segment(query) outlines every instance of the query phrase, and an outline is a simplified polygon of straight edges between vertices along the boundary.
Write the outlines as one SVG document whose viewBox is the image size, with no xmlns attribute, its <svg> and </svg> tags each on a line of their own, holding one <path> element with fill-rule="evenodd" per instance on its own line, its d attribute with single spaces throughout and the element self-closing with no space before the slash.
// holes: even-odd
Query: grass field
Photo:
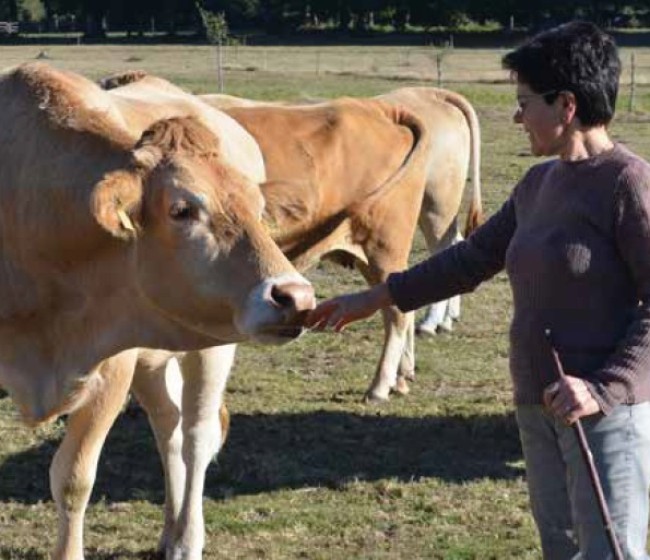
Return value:
<svg viewBox="0 0 650 560">
<path fill-rule="evenodd" d="M 310 335 L 284 348 L 241 346 L 226 398 L 232 415 L 231 438 L 208 474 L 204 507 L 207 531 L 205 559 L 255 559 L 532 559 L 541 557 L 528 507 L 523 466 L 510 399 L 510 382 L 507 370 L 507 328 L 511 310 L 507 280 L 501 275 L 464 299 L 463 315 L 453 334 L 417 342 L 417 380 L 410 395 L 381 406 L 364 405 L 359 401 L 372 376 L 383 336 L 379 319 L 356 325 L 343 335 Z M 162 524 L 163 483 L 155 446 L 142 412 L 131 407 L 118 420 L 104 449 L 87 521 L 86 542 L 89 560 L 150 558 Z M 63 421 L 33 431 L 21 426 L 7 397 L 0 401 L 0 560 L 45 560 L 56 536 L 56 518 L 48 487 L 48 465 L 65 428 Z M 206 47 L 38 47 L 0 47 L 0 61 L 5 66 L 32 59 L 43 49 L 54 64 L 81 72 L 93 78 L 128 68 L 142 68 L 165 76 L 197 92 L 215 91 L 214 52 Z M 411 69 L 418 76 L 399 78 L 393 72 L 356 75 L 352 62 L 344 73 L 300 67 L 303 52 L 283 53 L 291 72 L 277 72 L 258 50 L 256 69 L 233 66 L 226 72 L 226 92 L 255 98 L 316 97 L 339 95 L 371 95 L 413 83 L 424 85 L 425 70 Z M 475 103 L 483 128 L 483 194 L 488 214 L 498 207 L 523 171 L 536 161 L 527 154 L 527 139 L 511 122 L 514 95 L 510 84 L 478 82 L 471 75 L 450 85 Z M 612 128 L 615 137 L 650 158 L 650 99 L 644 87 L 639 88 L 634 112 L 621 111 Z M 325 264 L 310 273 L 320 298 L 363 287 L 360 276 Z M 479 67 L 498 69 L 499 51 L 462 52 Z M 336 49 L 342 65 L 361 56 L 360 49 Z M 419 236 L 412 255 L 414 261 L 426 256 Z M 405 51 L 386 49 L 392 60 L 406 60 Z M 620 104 L 623 110 L 628 102 L 624 90 Z M 638 53 L 639 60 L 650 56 L 650 50 Z"/>
</svg>

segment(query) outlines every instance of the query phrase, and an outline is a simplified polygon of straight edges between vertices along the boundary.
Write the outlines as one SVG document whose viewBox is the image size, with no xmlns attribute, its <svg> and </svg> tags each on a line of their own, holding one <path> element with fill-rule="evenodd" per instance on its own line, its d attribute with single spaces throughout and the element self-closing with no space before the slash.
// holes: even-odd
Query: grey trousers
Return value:
<svg viewBox="0 0 650 560">
<path fill-rule="evenodd" d="M 607 560 L 613 558 L 587 468 L 584 463 L 573 428 L 556 419 L 540 405 L 517 406 L 516 413 L 525 461 L 531 507 L 540 536 L 544 560 Z M 623 405 L 616 407 L 608 417 L 601 414 L 583 418 L 582 422 L 602 484 L 616 533 L 627 560 L 649 560 L 646 550 L 649 510 L 650 472 L 650 402 L 629 406 Z"/>
</svg>

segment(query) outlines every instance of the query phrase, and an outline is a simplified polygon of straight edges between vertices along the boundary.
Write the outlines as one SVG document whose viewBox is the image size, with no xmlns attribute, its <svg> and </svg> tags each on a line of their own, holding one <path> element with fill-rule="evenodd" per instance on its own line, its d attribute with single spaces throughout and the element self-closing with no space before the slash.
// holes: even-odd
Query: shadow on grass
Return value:
<svg viewBox="0 0 650 560">
<path fill-rule="evenodd" d="M 155 551 L 133 552 L 119 549 L 113 552 L 107 552 L 99 551 L 92 549 L 86 549 L 86 557 L 90 560 L 159 560 L 160 556 Z M 0 546 L 0 557 L 3 560 L 47 560 L 50 558 L 49 554 L 40 552 L 33 548 L 20 548 Z"/>
<path fill-rule="evenodd" d="M 509 479 L 522 476 L 522 469 L 512 464 L 522 458 L 513 415 L 442 416 L 410 417 L 360 415 L 340 412 L 318 411 L 306 414 L 277 414 L 233 415 L 229 439 L 218 460 L 209 470 L 206 482 L 206 495 L 211 498 L 310 486 L 341 488 L 355 480 L 374 481 L 387 478 L 410 480 L 433 477 L 452 483 L 461 483 L 482 478 Z M 111 431 L 103 452 L 93 493 L 93 502 L 102 499 L 111 502 L 141 500 L 157 503 L 165 501 L 162 471 L 153 439 L 144 414 L 139 408 L 130 408 L 120 417 Z M 58 442 L 50 441 L 8 458 L 0 467 L 0 499 L 32 503 L 49 499 L 48 467 Z"/>
<path fill-rule="evenodd" d="M 239 415 L 233 418 L 230 438 L 219 458 L 219 468 L 211 470 L 206 494 L 219 497 L 220 487 L 225 486 L 236 494 L 262 492 L 285 488 L 312 486 L 341 487 L 353 480 L 372 481 L 389 478 L 407 481 L 432 477 L 456 484 L 482 478 L 509 479 L 522 476 L 522 470 L 511 465 L 522 458 L 514 416 L 510 415 L 424 417 L 410 418 L 391 416 L 378 417 L 323 411 L 308 414 L 288 415 Z"/>
</svg>

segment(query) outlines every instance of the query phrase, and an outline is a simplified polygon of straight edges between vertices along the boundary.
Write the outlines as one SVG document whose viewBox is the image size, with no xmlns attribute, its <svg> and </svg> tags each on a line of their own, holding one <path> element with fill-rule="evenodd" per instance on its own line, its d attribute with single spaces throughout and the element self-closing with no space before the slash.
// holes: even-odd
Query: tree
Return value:
<svg viewBox="0 0 650 560">
<path fill-rule="evenodd" d="M 260 0 L 204 0 L 202 4 L 204 8 L 214 13 L 224 13 L 227 21 L 232 23 L 232 25 L 241 26 L 249 25 L 259 19 L 260 15 Z"/>
<path fill-rule="evenodd" d="M 0 19 L 7 21 L 18 21 L 19 8 L 21 3 L 20 0 L 0 0 Z"/>
</svg>

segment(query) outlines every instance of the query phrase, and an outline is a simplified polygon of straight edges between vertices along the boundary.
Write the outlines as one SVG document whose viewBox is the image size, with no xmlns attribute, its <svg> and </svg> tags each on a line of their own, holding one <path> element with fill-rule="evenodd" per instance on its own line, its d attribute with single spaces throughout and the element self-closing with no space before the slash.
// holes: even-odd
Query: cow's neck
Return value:
<svg viewBox="0 0 650 560">
<path fill-rule="evenodd" d="M 163 347 L 172 349 L 215 345 L 216 341 L 182 331 L 177 324 L 158 314 L 153 313 L 134 284 L 134 272 L 127 269 L 129 259 L 122 255 L 106 260 L 101 267 L 83 274 L 76 271 L 75 284 L 65 285 L 65 276 L 47 284 L 32 278 L 33 285 L 38 287 L 39 300 L 32 300 L 30 307 L 16 307 L 15 314 L 6 306 L 4 316 L 0 316 L 0 385 L 8 390 L 27 422 L 35 424 L 51 419 L 72 409 L 84 395 L 85 386 L 92 385 L 96 369 L 101 361 L 133 346 Z"/>
</svg>

